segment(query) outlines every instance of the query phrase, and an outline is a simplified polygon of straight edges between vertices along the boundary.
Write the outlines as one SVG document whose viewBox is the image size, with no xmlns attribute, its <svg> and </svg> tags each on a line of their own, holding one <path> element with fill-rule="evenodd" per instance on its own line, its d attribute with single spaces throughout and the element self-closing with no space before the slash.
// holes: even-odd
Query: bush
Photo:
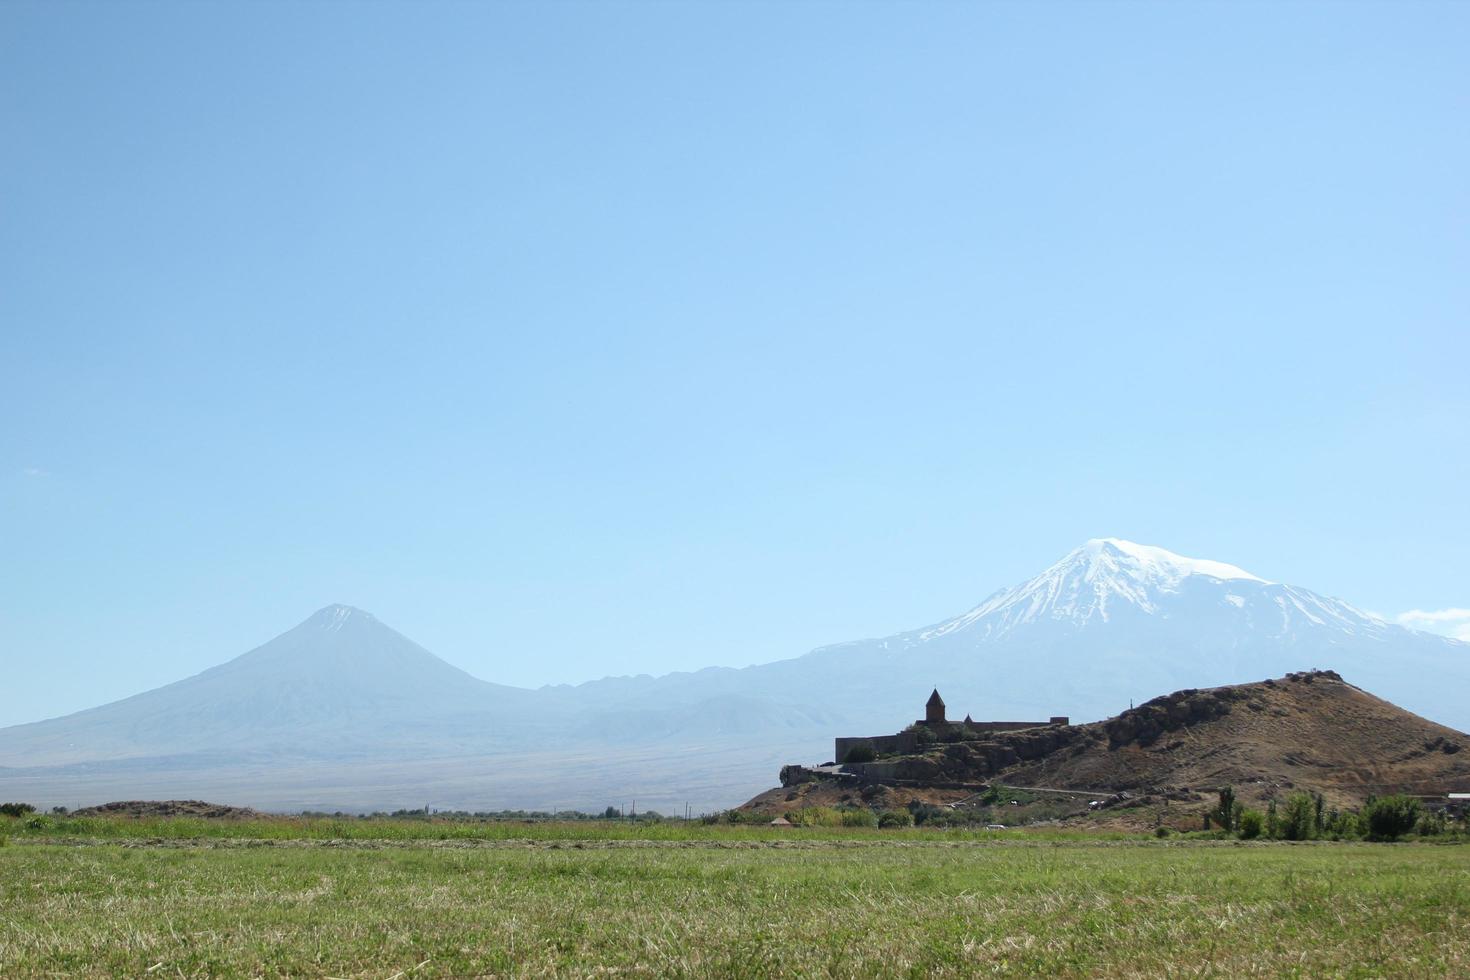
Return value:
<svg viewBox="0 0 1470 980">
<path fill-rule="evenodd" d="M 1315 838 L 1317 829 L 1316 804 L 1312 796 L 1304 792 L 1299 791 L 1293 793 L 1287 798 L 1280 822 L 1280 835 L 1288 840 L 1307 840 Z"/>
<path fill-rule="evenodd" d="M 914 816 L 906 811 L 898 810 L 889 810 L 881 814 L 878 818 L 878 827 L 883 828 L 910 827 L 914 825 Z"/>
<path fill-rule="evenodd" d="M 1260 836 L 1264 829 L 1265 819 L 1263 814 L 1256 810 L 1246 809 L 1240 812 L 1238 832 L 1241 839 L 1246 840 L 1254 839 Z"/>
<path fill-rule="evenodd" d="M 842 827 L 842 816 L 841 812 L 831 807 L 821 806 L 812 806 L 791 811 L 786 814 L 786 818 L 795 825 L 801 827 Z"/>
<path fill-rule="evenodd" d="M 872 762 L 876 757 L 876 753 L 871 743 L 861 742 L 850 748 L 842 760 L 842 764 L 852 764 Z"/>
<path fill-rule="evenodd" d="M 1162 839 L 1170 836 L 1171 832 L 1170 828 L 1163 826 L 1157 826 L 1154 833 L 1156 838 Z"/>
<path fill-rule="evenodd" d="M 1417 800 L 1399 795 L 1370 799 L 1360 815 L 1365 832 L 1370 839 L 1384 841 L 1396 840 L 1414 828 L 1420 816 L 1420 805 Z"/>
<path fill-rule="evenodd" d="M 11 802 L 0 804 L 0 815 L 15 817 L 20 817 L 28 813 L 34 813 L 36 808 L 32 805 L 27 803 Z"/>
<path fill-rule="evenodd" d="M 1329 811 L 1324 819 L 1324 833 L 1333 840 L 1353 839 L 1362 835 L 1362 829 L 1358 816 L 1351 812 L 1340 812 L 1334 809 Z"/>
<path fill-rule="evenodd" d="M 1447 822 L 1444 812 L 1432 812 L 1426 811 L 1420 818 L 1415 828 L 1415 833 L 1420 836 L 1437 836 L 1445 833 L 1447 829 Z"/>
<path fill-rule="evenodd" d="M 871 810 L 864 808 L 854 808 L 840 811 L 841 827 L 878 827 L 878 818 Z"/>
</svg>

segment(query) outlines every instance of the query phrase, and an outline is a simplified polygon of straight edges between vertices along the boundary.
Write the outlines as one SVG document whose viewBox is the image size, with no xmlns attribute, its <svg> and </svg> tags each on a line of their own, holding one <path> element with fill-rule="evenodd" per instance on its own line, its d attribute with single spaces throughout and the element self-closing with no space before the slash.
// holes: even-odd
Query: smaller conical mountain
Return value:
<svg viewBox="0 0 1470 980">
<path fill-rule="evenodd" d="M 60 718 L 6 729 L 0 743 L 0 766 L 31 766 L 148 758 L 301 756 L 374 754 L 378 756 L 423 749 L 447 736 L 459 744 L 487 743 L 522 726 L 533 692 L 483 682 L 443 661 L 360 609 L 332 604 L 267 643 L 212 669 L 146 693 Z"/>
</svg>

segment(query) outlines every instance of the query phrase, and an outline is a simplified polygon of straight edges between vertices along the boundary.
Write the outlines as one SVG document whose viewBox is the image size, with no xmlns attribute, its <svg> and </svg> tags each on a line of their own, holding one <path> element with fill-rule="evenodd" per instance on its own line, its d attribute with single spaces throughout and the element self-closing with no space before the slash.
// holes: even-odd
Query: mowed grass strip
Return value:
<svg viewBox="0 0 1470 980">
<path fill-rule="evenodd" d="M 819 848 L 493 848 L 172 847 L 68 846 L 14 841 L 0 851 L 0 977 L 95 975 L 413 977 L 522 974 L 690 976 L 956 976 L 980 973 L 1139 976 L 1163 975 L 1444 976 L 1470 975 L 1470 849 L 1456 846 L 1398 845 L 885 846 L 880 844 Z"/>
<path fill-rule="evenodd" d="M 218 839 L 231 840 L 484 841 L 507 840 L 586 841 L 644 841 L 861 840 L 890 840 L 897 831 L 870 828 L 801 828 L 774 828 L 759 824 L 704 823 L 700 821 L 507 820 L 379 819 L 275 816 L 258 819 L 206 819 L 190 817 L 88 817 L 40 815 L 22 819 L 0 818 L 0 835 L 16 840 L 105 839 L 134 840 L 154 838 L 172 840 Z M 1056 827 L 989 831 L 977 828 L 906 828 L 900 832 L 908 839 L 1073 839 L 1091 841 L 1102 839 L 1138 839 L 1141 833 Z"/>
</svg>

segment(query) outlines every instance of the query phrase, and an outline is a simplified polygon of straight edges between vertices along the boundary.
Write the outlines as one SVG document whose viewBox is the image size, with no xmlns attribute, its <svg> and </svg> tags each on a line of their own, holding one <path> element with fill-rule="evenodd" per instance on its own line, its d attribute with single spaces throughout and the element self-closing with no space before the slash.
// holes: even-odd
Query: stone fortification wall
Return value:
<svg viewBox="0 0 1470 980">
<path fill-rule="evenodd" d="M 919 747 L 917 735 L 911 730 L 890 735 L 858 737 L 837 737 L 834 742 L 834 763 L 844 764 L 850 751 L 856 746 L 867 745 L 878 755 L 896 754 L 906 755 L 915 753 Z M 1064 716 L 1053 716 L 1047 721 L 989 721 L 983 722 L 967 721 L 947 724 L 964 725 L 969 731 L 980 734 L 991 734 L 1054 726 L 1066 726 L 1070 720 Z M 920 721 L 916 725 L 924 726 L 925 722 Z"/>
<path fill-rule="evenodd" d="M 875 754 L 909 754 L 917 750 L 917 739 L 913 732 L 902 732 L 893 735 L 862 737 L 839 737 L 835 739 L 834 750 L 834 761 L 840 764 L 844 762 L 849 751 L 856 746 L 864 744 L 872 748 Z"/>
<path fill-rule="evenodd" d="M 963 723 L 969 730 L 983 733 L 1011 731 L 1033 728 L 1045 727 L 1049 725 L 1065 725 L 1069 723 L 1069 718 L 1065 716 L 1053 716 L 1047 721 L 987 721 L 983 722 L 969 721 Z"/>
</svg>

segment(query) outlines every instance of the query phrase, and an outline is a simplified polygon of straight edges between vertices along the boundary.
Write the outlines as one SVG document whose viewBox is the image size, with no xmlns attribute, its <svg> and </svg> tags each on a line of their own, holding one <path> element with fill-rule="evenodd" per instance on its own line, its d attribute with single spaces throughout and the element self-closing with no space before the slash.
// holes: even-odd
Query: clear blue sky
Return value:
<svg viewBox="0 0 1470 980">
<path fill-rule="evenodd" d="M 0 19 L 0 724 L 39 719 L 171 681 L 245 651 L 333 601 L 356 604 L 482 678 L 524 685 L 768 660 L 938 621 L 1039 570 L 1088 537 L 1114 535 L 1234 563 L 1384 613 L 1470 607 L 1470 4 L 1156 4 L 24 4 L 4 2 Z"/>
</svg>

